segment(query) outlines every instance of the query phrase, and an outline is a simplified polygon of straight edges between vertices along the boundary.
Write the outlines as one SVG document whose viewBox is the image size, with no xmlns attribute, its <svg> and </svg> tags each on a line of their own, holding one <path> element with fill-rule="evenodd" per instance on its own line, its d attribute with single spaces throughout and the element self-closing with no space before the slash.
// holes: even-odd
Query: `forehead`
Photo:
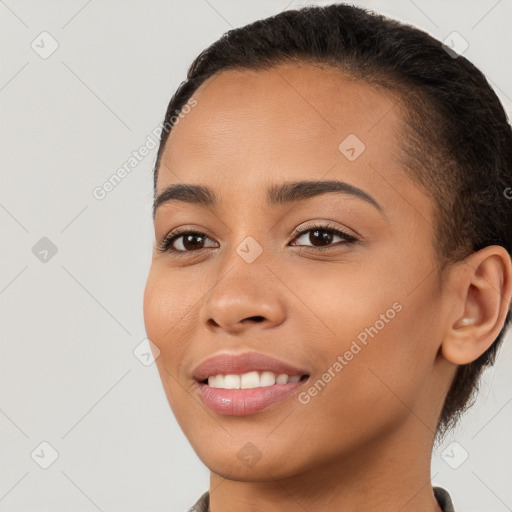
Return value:
<svg viewBox="0 0 512 512">
<path fill-rule="evenodd" d="M 214 75 L 200 86 L 193 96 L 197 102 L 172 129 L 163 154 L 157 184 L 157 193 L 168 185 L 181 182 L 203 184 L 213 188 L 243 192 L 254 195 L 258 190 L 266 190 L 272 183 L 302 179 L 338 179 L 363 187 L 377 195 L 383 184 L 383 174 L 389 180 L 401 180 L 403 187 L 411 187 L 400 167 L 398 153 L 403 126 L 396 97 L 327 66 L 288 63 L 264 70 L 227 70 Z"/>
</svg>

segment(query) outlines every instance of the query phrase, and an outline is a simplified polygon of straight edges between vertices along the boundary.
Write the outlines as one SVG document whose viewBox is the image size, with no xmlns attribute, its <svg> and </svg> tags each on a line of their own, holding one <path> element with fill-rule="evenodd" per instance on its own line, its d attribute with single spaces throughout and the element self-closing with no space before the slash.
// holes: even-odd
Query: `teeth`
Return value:
<svg viewBox="0 0 512 512">
<path fill-rule="evenodd" d="M 240 375 L 226 375 L 224 378 L 224 383 L 223 387 L 226 389 L 236 389 L 240 388 L 240 384 L 241 380 Z"/>
<path fill-rule="evenodd" d="M 264 371 L 260 373 L 256 371 L 252 371 L 244 374 L 238 375 L 235 374 L 208 376 L 208 384 L 210 387 L 227 389 L 247 389 L 271 386 L 275 384 L 282 384 L 298 382 L 302 376 L 297 375 L 290 377 L 286 374 L 282 374 L 276 375 L 275 373 L 268 371 Z"/>
<path fill-rule="evenodd" d="M 240 377 L 239 387 L 242 389 L 246 389 L 255 388 L 260 386 L 260 377 L 258 372 L 254 371 L 255 372 L 251 372 L 243 374 Z"/>
<path fill-rule="evenodd" d="M 260 381 L 259 385 L 263 387 L 274 385 L 276 382 L 276 378 L 275 374 L 269 371 L 263 371 L 260 377 Z"/>
</svg>

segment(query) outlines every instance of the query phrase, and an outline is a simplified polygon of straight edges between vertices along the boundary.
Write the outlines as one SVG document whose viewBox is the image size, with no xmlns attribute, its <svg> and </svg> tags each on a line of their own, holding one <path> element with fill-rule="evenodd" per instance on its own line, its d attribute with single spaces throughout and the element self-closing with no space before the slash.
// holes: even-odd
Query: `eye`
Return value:
<svg viewBox="0 0 512 512">
<path fill-rule="evenodd" d="M 338 228 L 328 225 L 314 224 L 316 225 L 309 226 L 298 233 L 295 239 L 305 238 L 305 240 L 310 242 L 314 245 L 306 246 L 307 247 L 311 247 L 318 250 L 324 250 L 333 247 L 333 238 L 338 237 L 343 241 L 343 244 L 336 244 L 336 246 L 343 245 L 348 245 L 356 243 L 358 239 Z"/>
<path fill-rule="evenodd" d="M 193 252 L 204 248 L 204 243 L 205 239 L 211 240 L 206 234 L 198 231 L 187 231 L 179 232 L 173 231 L 167 235 L 157 247 L 158 252 L 183 253 Z"/>
<path fill-rule="evenodd" d="M 198 231 L 173 231 L 166 236 L 157 246 L 158 252 L 168 252 L 179 256 L 206 248 L 204 244 L 206 240 L 212 240 L 205 233 Z M 333 238 L 338 237 L 343 241 L 343 245 L 347 245 L 357 243 L 358 239 L 338 228 L 328 225 L 315 224 L 304 229 L 296 234 L 294 240 L 305 237 L 310 232 L 309 241 L 314 245 L 306 246 L 317 250 L 324 250 L 333 247 Z M 303 244 L 291 244 L 301 246 Z M 335 244 L 337 246 L 342 244 Z"/>
</svg>

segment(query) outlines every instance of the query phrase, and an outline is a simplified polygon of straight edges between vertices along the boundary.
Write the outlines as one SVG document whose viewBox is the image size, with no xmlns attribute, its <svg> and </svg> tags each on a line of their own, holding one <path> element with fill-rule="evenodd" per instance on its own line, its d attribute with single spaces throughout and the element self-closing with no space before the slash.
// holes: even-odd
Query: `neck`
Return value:
<svg viewBox="0 0 512 512">
<path fill-rule="evenodd" d="M 350 453 L 339 455 L 291 476 L 281 477 L 278 468 L 260 468 L 257 481 L 243 481 L 225 478 L 212 471 L 210 475 L 210 510 L 226 512 L 247 512 L 257 510 L 269 512 L 302 512 L 306 511 L 325 512 L 335 510 L 346 512 L 442 512 L 434 496 L 431 483 L 430 464 L 433 441 L 432 433 L 416 418 L 411 421 L 407 433 L 402 430 L 393 432 L 385 439 L 376 440 L 354 450 Z"/>
</svg>

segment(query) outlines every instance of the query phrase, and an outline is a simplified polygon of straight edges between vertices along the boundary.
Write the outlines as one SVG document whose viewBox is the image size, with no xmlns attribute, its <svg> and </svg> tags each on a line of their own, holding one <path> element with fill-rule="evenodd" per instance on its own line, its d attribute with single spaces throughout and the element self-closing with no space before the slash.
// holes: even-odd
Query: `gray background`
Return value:
<svg viewBox="0 0 512 512">
<path fill-rule="evenodd" d="M 101 201 L 91 194 L 130 158 L 162 120 L 168 102 L 193 58 L 226 30 L 310 2 L 210 0 L 168 1 L 34 1 L 0 0 L 2 60 L 0 65 L 1 157 L 0 216 L 4 249 L 1 253 L 0 300 L 1 313 L 0 406 L 1 457 L 0 511 L 184 511 L 208 488 L 208 472 L 196 456 L 171 414 L 154 364 L 146 366 L 143 353 L 145 335 L 142 312 L 142 295 L 150 262 L 153 237 L 151 215 L 153 150 Z M 433 482 L 450 490 L 458 512 L 503 512 L 512 510 L 512 345 L 509 333 L 495 368 L 486 373 L 478 401 L 459 428 L 436 450 L 433 460 Z M 355 2 L 423 28 L 441 40 L 456 30 L 470 45 L 464 54 L 487 74 L 510 115 L 512 109 L 511 0 L 445 1 L 365 1 Z M 40 466 L 52 462 L 52 449 L 40 443 L 48 442 L 59 455 L 46 470 Z M 54 40 L 59 44 L 55 52 L 45 58 Z"/>
</svg>

